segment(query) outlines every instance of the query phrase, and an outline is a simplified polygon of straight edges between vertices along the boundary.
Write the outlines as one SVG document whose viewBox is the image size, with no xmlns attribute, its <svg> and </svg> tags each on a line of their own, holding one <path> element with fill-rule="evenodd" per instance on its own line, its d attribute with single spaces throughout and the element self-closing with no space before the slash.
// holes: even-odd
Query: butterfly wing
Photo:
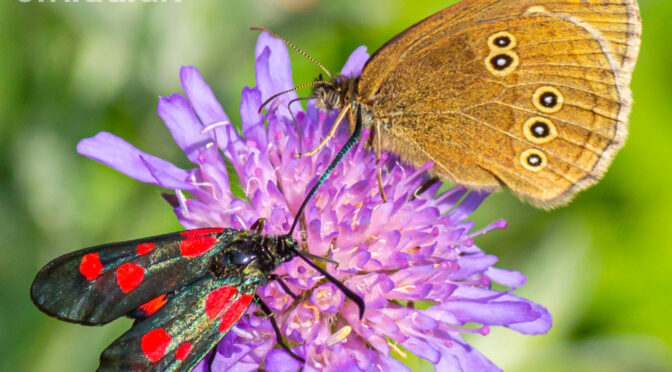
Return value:
<svg viewBox="0 0 672 372">
<path fill-rule="evenodd" d="M 190 371 L 212 349 L 239 319 L 253 299 L 253 293 L 257 286 L 256 282 L 246 282 L 245 286 L 240 286 L 228 279 L 220 280 L 213 277 L 207 277 L 185 287 L 169 299 L 167 304 L 147 318 L 136 321 L 132 328 L 115 341 L 102 353 L 99 371 L 141 370 L 146 371 Z"/>
<path fill-rule="evenodd" d="M 226 244 L 231 234 L 236 234 L 235 230 L 215 228 L 191 230 L 143 239 L 98 246 L 67 254 L 52 261 L 40 270 L 31 287 L 31 299 L 44 312 L 63 320 L 87 325 L 104 324 L 129 313 L 135 316 L 149 315 L 163 305 L 167 299 L 164 295 L 172 293 L 206 275 L 209 258 L 218 251 L 217 247 Z"/>
<path fill-rule="evenodd" d="M 465 0 L 422 21 L 394 38 L 372 56 L 362 74 L 358 88 L 367 115 L 382 122 L 383 148 L 399 153 L 405 160 L 420 165 L 429 160 L 435 161 L 434 171 L 440 176 L 474 188 L 496 188 L 502 184 L 537 205 L 552 206 L 568 201 L 574 193 L 598 181 L 625 140 L 631 103 L 629 84 L 639 46 L 640 22 L 636 1 L 578 0 L 563 1 L 537 0 Z"/>
</svg>

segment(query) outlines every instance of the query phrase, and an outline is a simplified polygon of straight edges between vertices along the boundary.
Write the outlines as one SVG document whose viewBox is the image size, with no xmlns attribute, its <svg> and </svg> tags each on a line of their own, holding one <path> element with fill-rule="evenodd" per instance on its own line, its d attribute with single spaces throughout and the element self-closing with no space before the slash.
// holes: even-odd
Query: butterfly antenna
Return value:
<svg viewBox="0 0 672 372">
<path fill-rule="evenodd" d="M 293 91 L 294 91 L 311 86 L 315 85 L 322 84 L 332 85 L 332 83 L 325 81 L 321 80 L 318 80 L 308 83 L 289 89 L 275 94 L 270 97 L 264 101 L 261 105 L 258 110 L 258 113 L 261 113 L 262 109 L 270 102 L 277 97 Z"/>
<path fill-rule="evenodd" d="M 322 69 L 329 77 L 331 80 L 332 75 L 325 67 L 312 57 L 293 44 L 289 42 L 275 33 L 266 28 L 258 26 L 251 26 L 250 30 L 255 30 L 267 32 L 272 36 L 284 42 L 288 46 L 292 48 Z"/>
</svg>

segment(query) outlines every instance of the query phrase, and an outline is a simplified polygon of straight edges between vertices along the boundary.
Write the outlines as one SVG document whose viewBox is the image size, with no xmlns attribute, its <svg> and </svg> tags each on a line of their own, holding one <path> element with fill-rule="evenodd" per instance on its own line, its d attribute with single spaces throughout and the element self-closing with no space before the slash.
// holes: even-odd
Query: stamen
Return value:
<svg viewBox="0 0 672 372">
<path fill-rule="evenodd" d="M 235 217 L 239 222 L 243 228 L 243 229 L 247 230 L 249 228 L 247 227 L 245 222 L 239 215 L 235 215 Z"/>
<path fill-rule="evenodd" d="M 407 174 L 405 170 L 403 165 L 398 161 L 395 161 L 395 165 L 401 170 L 403 176 L 401 176 L 405 179 L 407 178 Z M 407 182 L 408 184 L 408 181 Z"/>
<path fill-rule="evenodd" d="M 352 331 L 352 329 L 350 326 L 346 325 L 330 336 L 326 341 L 327 346 L 332 346 L 337 344 L 346 339 L 347 335 L 348 337 Z"/>
<path fill-rule="evenodd" d="M 214 190 L 215 188 L 213 184 L 209 182 L 192 182 L 194 181 L 190 182 L 192 185 L 200 187 L 208 187 Z"/>
<path fill-rule="evenodd" d="M 182 191 L 183 190 L 177 189 L 175 189 L 175 194 L 177 198 L 180 205 L 180 207 L 186 217 L 189 218 L 190 214 L 187 205 L 187 200 L 185 196 Z"/>
<path fill-rule="evenodd" d="M 242 329 L 235 326 L 231 328 L 231 331 L 235 333 L 237 335 L 243 338 L 245 338 L 249 340 L 253 340 L 255 339 L 254 335 L 247 331 Z"/>
<path fill-rule="evenodd" d="M 475 232 L 468 236 L 469 238 L 473 238 L 479 236 L 496 229 L 504 229 L 507 227 L 507 223 L 504 219 L 500 219 L 480 230 Z"/>
<path fill-rule="evenodd" d="M 398 347 L 397 343 L 392 343 L 389 341 L 387 342 L 391 349 L 393 349 L 401 358 L 406 359 L 408 358 L 408 355 Z"/>
<path fill-rule="evenodd" d="M 410 285 L 406 285 L 395 288 L 396 291 L 399 292 L 410 293 L 417 288 L 415 287 L 417 286 L 413 285 L 408 284 Z"/>
<path fill-rule="evenodd" d="M 219 127 L 232 124 L 228 121 L 220 121 L 216 122 L 204 127 L 201 131 L 200 134 L 204 135 L 205 134 Z"/>
<path fill-rule="evenodd" d="M 261 184 L 260 180 L 258 178 L 254 177 L 253 177 L 249 179 L 246 185 L 245 194 L 249 196 L 249 192 L 250 186 L 252 181 L 257 181 L 257 183 Z"/>
</svg>

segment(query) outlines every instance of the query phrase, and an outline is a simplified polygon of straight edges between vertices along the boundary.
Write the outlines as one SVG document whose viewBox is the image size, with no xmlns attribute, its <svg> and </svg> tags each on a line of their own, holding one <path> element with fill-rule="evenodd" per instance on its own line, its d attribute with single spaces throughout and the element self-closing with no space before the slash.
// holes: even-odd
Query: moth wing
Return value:
<svg viewBox="0 0 672 372">
<path fill-rule="evenodd" d="M 104 324 L 130 313 L 147 302 L 160 296 L 177 290 L 203 277 L 208 271 L 208 260 L 217 251 L 217 247 L 226 243 L 228 236 L 235 231 L 217 228 L 191 230 L 136 240 L 102 245 L 64 255 L 45 265 L 38 273 L 31 287 L 31 299 L 43 312 L 63 320 L 88 325 Z"/>
<path fill-rule="evenodd" d="M 212 349 L 239 319 L 253 300 L 256 283 L 248 284 L 244 289 L 233 284 L 229 281 L 208 277 L 190 285 L 175 294 L 168 303 L 146 319 L 139 320 L 124 334 L 103 351 L 98 371 L 140 370 L 147 371 L 190 371 Z"/>
</svg>

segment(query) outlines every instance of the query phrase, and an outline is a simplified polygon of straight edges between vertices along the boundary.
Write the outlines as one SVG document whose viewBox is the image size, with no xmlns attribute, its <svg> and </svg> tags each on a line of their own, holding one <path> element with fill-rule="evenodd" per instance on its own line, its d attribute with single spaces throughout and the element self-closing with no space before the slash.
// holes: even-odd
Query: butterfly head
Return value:
<svg viewBox="0 0 672 372">
<path fill-rule="evenodd" d="M 317 108 L 323 112 L 330 112 L 333 110 L 340 110 L 349 100 L 353 95 L 354 90 L 356 86 L 356 79 L 351 78 L 340 75 L 328 82 L 323 80 L 321 75 L 319 75 L 315 82 L 311 96 Z"/>
</svg>

